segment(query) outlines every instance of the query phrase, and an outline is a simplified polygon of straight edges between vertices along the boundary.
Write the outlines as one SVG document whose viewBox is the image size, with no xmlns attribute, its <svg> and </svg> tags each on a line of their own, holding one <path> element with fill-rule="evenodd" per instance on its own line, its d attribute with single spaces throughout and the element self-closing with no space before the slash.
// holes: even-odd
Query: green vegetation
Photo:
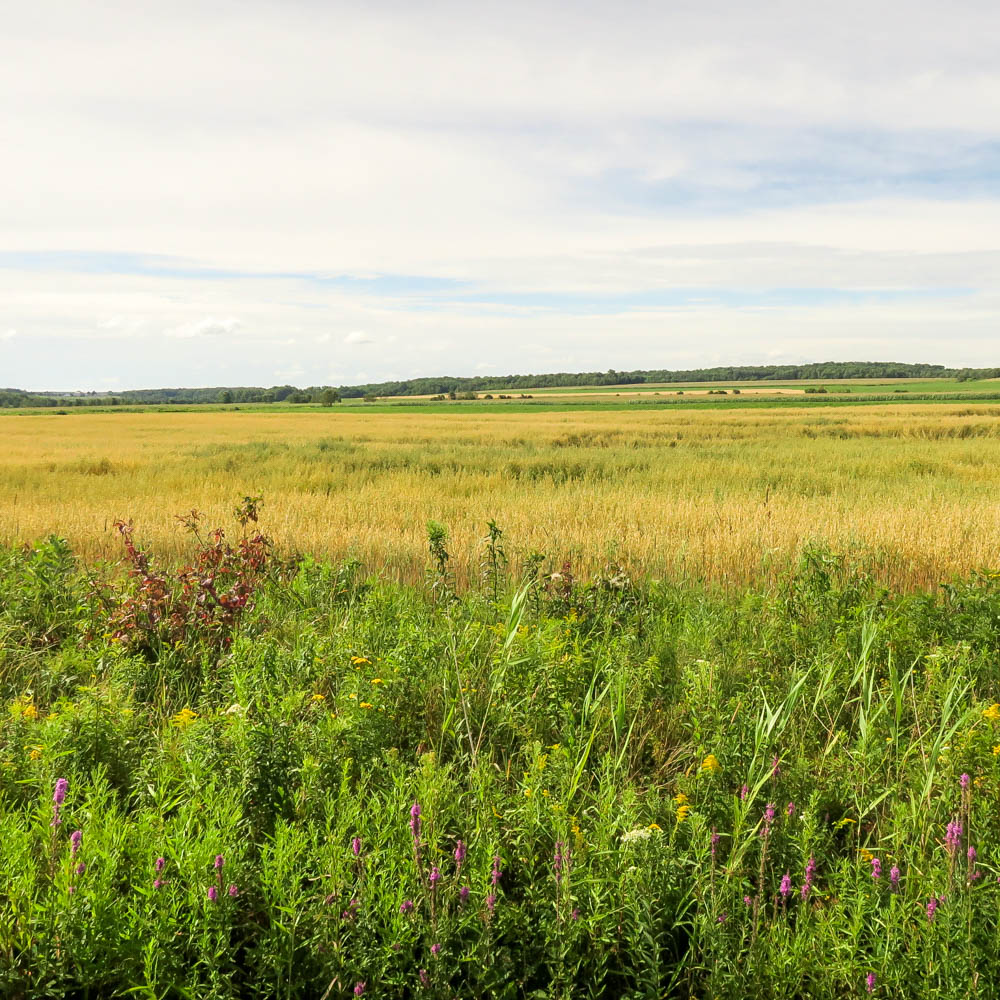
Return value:
<svg viewBox="0 0 1000 1000">
<path fill-rule="evenodd" d="M 956 384 L 1000 378 L 1000 368 L 980 369 L 952 369 L 939 365 L 886 362 L 831 362 L 800 365 L 730 366 L 682 371 L 648 370 L 539 374 L 465 377 L 439 376 L 340 387 L 316 386 L 300 389 L 290 385 L 260 387 L 173 388 L 123 391 L 112 395 L 90 392 L 85 393 L 27 392 L 16 389 L 0 389 L 0 407 L 69 407 L 132 404 L 227 404 L 322 403 L 326 405 L 344 399 L 395 396 L 434 396 L 453 399 L 475 399 L 478 392 L 554 388 L 583 389 L 617 387 L 640 388 L 665 384 L 702 384 L 708 382 L 737 382 L 794 383 L 806 380 L 885 379 L 951 380 Z"/>
<path fill-rule="evenodd" d="M 456 588 L 445 525 L 430 524 L 427 585 L 407 588 L 348 563 L 278 558 L 256 527 L 258 498 L 245 498 L 232 541 L 189 516 L 190 566 L 167 571 L 120 524 L 124 565 L 88 570 L 59 539 L 0 553 L 0 994 L 12 997 L 716 997 L 989 996 L 1000 977 L 1000 812 L 1000 634 L 1000 584 L 982 573 L 927 593 L 893 594 L 849 561 L 813 547 L 775 584 L 727 592 L 634 579 L 613 560 L 585 582 L 567 565 L 543 573 L 544 555 L 509 562 L 514 540 L 492 521 L 482 537 L 481 586 Z"/>
</svg>

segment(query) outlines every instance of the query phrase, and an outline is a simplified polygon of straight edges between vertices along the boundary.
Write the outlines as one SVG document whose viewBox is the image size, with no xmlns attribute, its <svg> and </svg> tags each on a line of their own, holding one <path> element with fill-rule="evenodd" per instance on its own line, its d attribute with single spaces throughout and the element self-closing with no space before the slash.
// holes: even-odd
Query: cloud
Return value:
<svg viewBox="0 0 1000 1000">
<path fill-rule="evenodd" d="M 14 328 L 10 328 L 0 334 L 0 340 L 9 340 L 14 338 L 17 336 L 17 332 Z"/>
<path fill-rule="evenodd" d="M 349 333 L 344 337 L 343 342 L 346 345 L 357 345 L 370 344 L 374 343 L 373 339 L 364 332 L 359 330 L 356 330 Z"/>
<path fill-rule="evenodd" d="M 209 316 L 200 320 L 188 322 L 166 330 L 165 334 L 169 337 L 185 339 L 204 337 L 214 337 L 233 334 L 241 325 L 241 321 L 233 317 L 217 318 Z"/>
</svg>

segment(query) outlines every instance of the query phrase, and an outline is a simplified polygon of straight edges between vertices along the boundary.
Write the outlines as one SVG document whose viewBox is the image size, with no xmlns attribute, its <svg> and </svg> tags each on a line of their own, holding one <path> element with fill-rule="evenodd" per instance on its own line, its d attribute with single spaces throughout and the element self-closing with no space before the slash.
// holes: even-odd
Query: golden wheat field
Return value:
<svg viewBox="0 0 1000 1000">
<path fill-rule="evenodd" d="M 263 495 L 262 525 L 282 549 L 338 558 L 350 555 L 405 580 L 420 577 L 427 562 L 425 522 L 431 517 L 449 526 L 454 567 L 460 579 L 478 571 L 487 518 L 497 520 L 514 568 L 532 549 L 545 553 L 553 566 L 568 560 L 578 574 L 598 571 L 611 554 L 635 572 L 737 584 L 784 569 L 810 540 L 855 553 L 890 584 L 911 587 L 932 586 L 955 572 L 1000 564 L 1000 408 L 959 404 L 696 411 L 478 413 L 472 408 L 431 414 L 322 411 L 284 413 L 187 411 L 3 416 L 0 461 L 0 539 L 25 542 L 54 532 L 67 537 L 85 560 L 118 558 L 115 518 L 134 518 L 138 536 L 166 558 L 180 558 L 188 542 L 173 516 L 197 507 L 214 523 L 230 526 L 233 503 L 246 494 Z"/>
</svg>

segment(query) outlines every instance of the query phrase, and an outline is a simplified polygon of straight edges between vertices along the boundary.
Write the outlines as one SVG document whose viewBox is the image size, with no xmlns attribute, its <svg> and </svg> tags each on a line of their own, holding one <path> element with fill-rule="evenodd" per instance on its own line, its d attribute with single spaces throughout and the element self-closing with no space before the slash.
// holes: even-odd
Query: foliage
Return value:
<svg viewBox="0 0 1000 1000">
<path fill-rule="evenodd" d="M 940 594 L 894 594 L 848 559 L 816 546 L 773 585 L 729 593 L 632 579 L 613 559 L 589 581 L 571 570 L 513 576 L 497 553 L 482 591 L 450 592 L 445 614 L 431 592 L 364 576 L 355 560 L 338 566 L 302 558 L 290 573 L 253 571 L 251 597 L 222 630 L 196 574 L 157 572 L 126 531 L 128 581 L 106 581 L 139 618 L 169 594 L 162 633 L 199 652 L 182 663 L 160 642 L 162 684 L 141 684 L 153 641 L 117 642 L 104 606 L 85 597 L 93 583 L 58 539 L 0 553 L 0 995 L 15 997 L 147 996 L 154 997 L 791 997 L 988 995 L 999 978 L 1000 748 L 1000 580 L 986 573 L 955 580 Z M 203 566 L 217 595 L 232 593 L 245 566 L 240 545 L 194 535 L 191 566 Z M 428 526 L 435 566 L 447 568 L 447 533 Z M 200 685 L 172 684 L 171 671 L 203 671 Z M 238 511 L 249 530 L 255 497 Z"/>
</svg>

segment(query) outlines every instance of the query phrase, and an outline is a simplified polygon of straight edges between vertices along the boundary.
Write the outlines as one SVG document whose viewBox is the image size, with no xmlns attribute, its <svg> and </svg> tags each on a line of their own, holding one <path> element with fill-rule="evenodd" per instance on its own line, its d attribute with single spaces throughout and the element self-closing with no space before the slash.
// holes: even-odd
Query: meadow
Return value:
<svg viewBox="0 0 1000 1000">
<path fill-rule="evenodd" d="M 187 410 L 23 415 L 0 417 L 5 447 L 0 455 L 0 539 L 10 545 L 58 533 L 87 561 L 117 558 L 114 518 L 130 518 L 161 555 L 179 557 L 186 542 L 174 515 L 196 507 L 217 520 L 244 493 L 265 496 L 264 525 L 280 550 L 336 560 L 353 557 L 404 583 L 422 579 L 425 558 L 424 522 L 432 517 L 450 528 L 453 570 L 462 582 L 476 578 L 484 523 L 492 518 L 505 530 L 511 557 L 517 564 L 540 552 L 550 569 L 568 562 L 575 573 L 589 575 L 613 555 L 634 574 L 736 587 L 774 577 L 794 565 L 805 543 L 821 541 L 854 557 L 895 588 L 931 587 L 950 575 L 1000 563 L 1000 518 L 994 471 L 1000 462 L 1000 405 L 983 402 L 852 406 L 753 406 L 749 402 L 723 409 L 644 408 L 571 410 L 553 404 L 504 413 L 482 412 L 475 403 L 443 412 L 319 408 L 295 413 Z"/>
<path fill-rule="evenodd" d="M 0 488 L 0 996 L 15 998 L 525 998 L 991 998 L 1000 994 L 1000 539 L 994 473 L 1000 453 L 1000 408 L 987 402 L 699 408 L 479 410 L 478 403 L 444 412 L 352 408 L 280 412 L 190 409 L 4 415 Z"/>
</svg>

